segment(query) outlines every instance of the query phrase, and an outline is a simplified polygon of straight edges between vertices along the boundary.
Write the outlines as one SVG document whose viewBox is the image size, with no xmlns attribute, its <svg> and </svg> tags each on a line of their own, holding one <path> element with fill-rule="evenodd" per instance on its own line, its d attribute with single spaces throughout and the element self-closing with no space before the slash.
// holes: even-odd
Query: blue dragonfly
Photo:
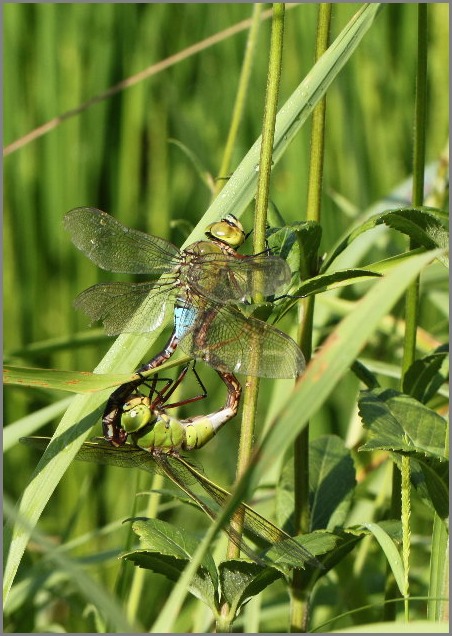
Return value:
<svg viewBox="0 0 452 636">
<path fill-rule="evenodd" d="M 84 290 L 73 303 L 93 321 L 101 320 L 108 335 L 151 332 L 173 316 L 173 330 L 165 348 L 137 370 L 138 376 L 163 364 L 174 352 L 178 346 L 192 358 L 202 360 L 214 368 L 220 375 L 237 373 L 266 378 L 296 378 L 305 368 L 303 353 L 291 337 L 274 327 L 253 317 L 245 317 L 235 305 L 252 301 L 256 296 L 269 297 L 288 284 L 292 275 L 287 263 L 278 256 L 265 253 L 254 255 L 241 255 L 237 251 L 246 238 L 242 225 L 232 214 L 206 228 L 206 240 L 195 242 L 182 251 L 166 240 L 124 226 L 107 213 L 91 207 L 81 207 L 68 211 L 63 220 L 75 246 L 102 269 L 114 272 L 147 275 L 151 280 L 137 283 L 123 282 L 100 283 Z M 140 377 L 115 389 L 108 401 L 103 418 L 104 437 L 115 445 L 124 444 L 124 436 L 119 423 L 125 398 L 144 380 Z"/>
</svg>

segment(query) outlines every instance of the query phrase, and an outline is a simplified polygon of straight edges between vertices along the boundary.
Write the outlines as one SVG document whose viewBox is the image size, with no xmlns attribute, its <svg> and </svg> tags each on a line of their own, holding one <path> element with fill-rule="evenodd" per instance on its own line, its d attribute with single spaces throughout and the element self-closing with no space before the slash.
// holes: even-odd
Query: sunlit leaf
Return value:
<svg viewBox="0 0 452 636">
<path fill-rule="evenodd" d="M 404 376 L 403 385 L 403 391 L 425 404 L 432 399 L 441 386 L 446 382 L 446 378 L 439 372 L 444 362 L 448 357 L 448 345 L 445 345 L 434 352 L 434 353 L 417 360 L 411 365 Z"/>
<path fill-rule="evenodd" d="M 369 432 L 369 439 L 359 450 L 383 450 L 400 451 L 425 455 L 440 459 L 445 457 L 445 446 L 446 424 L 444 419 L 436 413 L 411 397 L 391 389 L 375 389 L 371 391 L 363 391 L 359 400 L 359 412 L 364 425 Z"/>
<path fill-rule="evenodd" d="M 4 367 L 4 373 L 3 380 L 4 384 L 53 389 L 78 393 L 92 393 L 123 384 L 133 378 L 134 376 L 130 374 L 98 374 L 89 372 L 66 371 L 54 369 L 44 369 L 7 366 Z"/>
<path fill-rule="evenodd" d="M 140 539 L 140 549 L 125 553 L 123 557 L 138 566 L 162 574 L 172 581 L 177 581 L 199 544 L 199 540 L 194 536 L 189 534 L 182 528 L 177 528 L 173 525 L 158 519 L 148 519 L 144 520 L 135 520 L 131 526 Z M 218 584 L 218 576 L 215 563 L 210 553 L 207 553 L 190 585 L 190 591 L 193 595 L 202 600 L 214 611 L 218 602 L 217 588 Z"/>
</svg>

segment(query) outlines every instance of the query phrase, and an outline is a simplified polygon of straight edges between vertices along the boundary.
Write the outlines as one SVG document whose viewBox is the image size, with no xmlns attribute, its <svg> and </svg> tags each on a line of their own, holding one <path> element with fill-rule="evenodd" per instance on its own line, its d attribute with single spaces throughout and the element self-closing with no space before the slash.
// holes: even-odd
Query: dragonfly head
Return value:
<svg viewBox="0 0 452 636">
<path fill-rule="evenodd" d="M 153 416 L 149 398 L 142 396 L 130 398 L 123 406 L 123 412 L 121 418 L 121 427 L 128 433 L 132 433 L 138 431 L 148 424 Z"/>
<path fill-rule="evenodd" d="M 207 227 L 205 233 L 208 238 L 222 242 L 233 248 L 236 248 L 241 246 L 245 240 L 246 236 L 241 222 L 231 214 L 221 220 L 211 224 Z"/>
</svg>

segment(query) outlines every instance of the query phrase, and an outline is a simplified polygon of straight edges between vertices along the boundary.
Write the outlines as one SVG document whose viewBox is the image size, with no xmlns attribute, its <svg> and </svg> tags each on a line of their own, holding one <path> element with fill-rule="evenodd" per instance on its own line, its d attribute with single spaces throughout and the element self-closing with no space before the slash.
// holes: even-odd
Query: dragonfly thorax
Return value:
<svg viewBox="0 0 452 636">
<path fill-rule="evenodd" d="M 227 246 L 217 242 L 213 241 L 199 241 L 189 246 L 185 251 L 187 253 L 196 257 L 209 255 L 212 254 L 224 254 L 227 249 Z"/>
</svg>

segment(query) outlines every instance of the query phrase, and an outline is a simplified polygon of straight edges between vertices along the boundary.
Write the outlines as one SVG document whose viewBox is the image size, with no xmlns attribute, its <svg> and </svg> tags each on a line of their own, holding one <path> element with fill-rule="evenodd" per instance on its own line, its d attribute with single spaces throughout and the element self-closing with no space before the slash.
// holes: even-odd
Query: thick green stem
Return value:
<svg viewBox="0 0 452 636">
<path fill-rule="evenodd" d="M 270 47 L 269 66 L 263 124 L 262 142 L 259 167 L 259 176 L 257 189 L 253 249 L 255 253 L 262 252 L 265 248 L 265 233 L 270 181 L 275 124 L 277 111 L 280 80 L 283 43 L 284 21 L 284 4 L 279 3 L 273 5 L 273 12 Z M 258 377 L 248 377 L 245 385 L 241 435 L 237 468 L 237 480 L 246 469 L 251 455 L 254 432 L 259 381 Z M 228 546 L 228 558 L 239 557 L 239 551 L 236 545 L 230 542 Z M 243 520 L 236 515 L 233 520 L 233 525 L 237 532 L 241 532 Z"/>
<path fill-rule="evenodd" d="M 307 220 L 319 222 L 321 214 L 321 200 L 324 154 L 326 98 L 323 98 L 314 109 L 311 133 L 311 148 L 307 203 Z M 294 442 L 294 516 L 297 526 L 297 533 L 305 533 L 310 531 L 309 487 L 309 426 L 308 424 Z M 303 587 L 301 572 L 295 570 L 292 582 L 291 631 L 295 632 L 306 631 L 308 616 L 308 606 L 306 591 Z M 312 338 L 314 307 L 314 296 L 300 300 L 302 318 L 299 333 L 299 344 L 308 362 L 312 352 Z M 319 9 L 316 48 L 316 61 L 320 58 L 328 46 L 331 17 L 332 5 L 328 3 L 321 3 Z M 318 273 L 311 271 L 301 271 L 301 276 L 306 278 Z"/>
<path fill-rule="evenodd" d="M 274 3 L 273 8 L 273 13 L 270 48 L 269 65 L 263 123 L 262 141 L 259 166 L 259 176 L 257 186 L 253 248 L 256 253 L 265 250 L 265 236 L 271 172 L 273 160 L 273 147 L 276 117 L 277 113 L 282 61 L 285 7 L 283 3 Z"/>
<path fill-rule="evenodd" d="M 262 142 L 259 167 L 259 177 L 257 187 L 253 249 L 255 253 L 263 252 L 265 245 L 265 233 L 272 159 L 275 123 L 276 119 L 281 68 L 284 22 L 284 4 L 274 4 L 273 9 L 270 50 L 269 67 L 263 125 Z M 251 456 L 254 433 L 259 383 L 259 377 L 247 377 L 244 393 L 244 405 L 236 477 L 238 481 L 247 468 Z M 226 632 L 231 619 L 229 606 L 225 603 L 220 610 L 220 619 L 217 623 L 217 627 Z M 237 533 L 241 534 L 243 527 L 243 515 L 236 511 L 231 521 L 231 525 Z M 227 558 L 238 558 L 241 550 L 230 540 L 227 551 Z"/>
</svg>

